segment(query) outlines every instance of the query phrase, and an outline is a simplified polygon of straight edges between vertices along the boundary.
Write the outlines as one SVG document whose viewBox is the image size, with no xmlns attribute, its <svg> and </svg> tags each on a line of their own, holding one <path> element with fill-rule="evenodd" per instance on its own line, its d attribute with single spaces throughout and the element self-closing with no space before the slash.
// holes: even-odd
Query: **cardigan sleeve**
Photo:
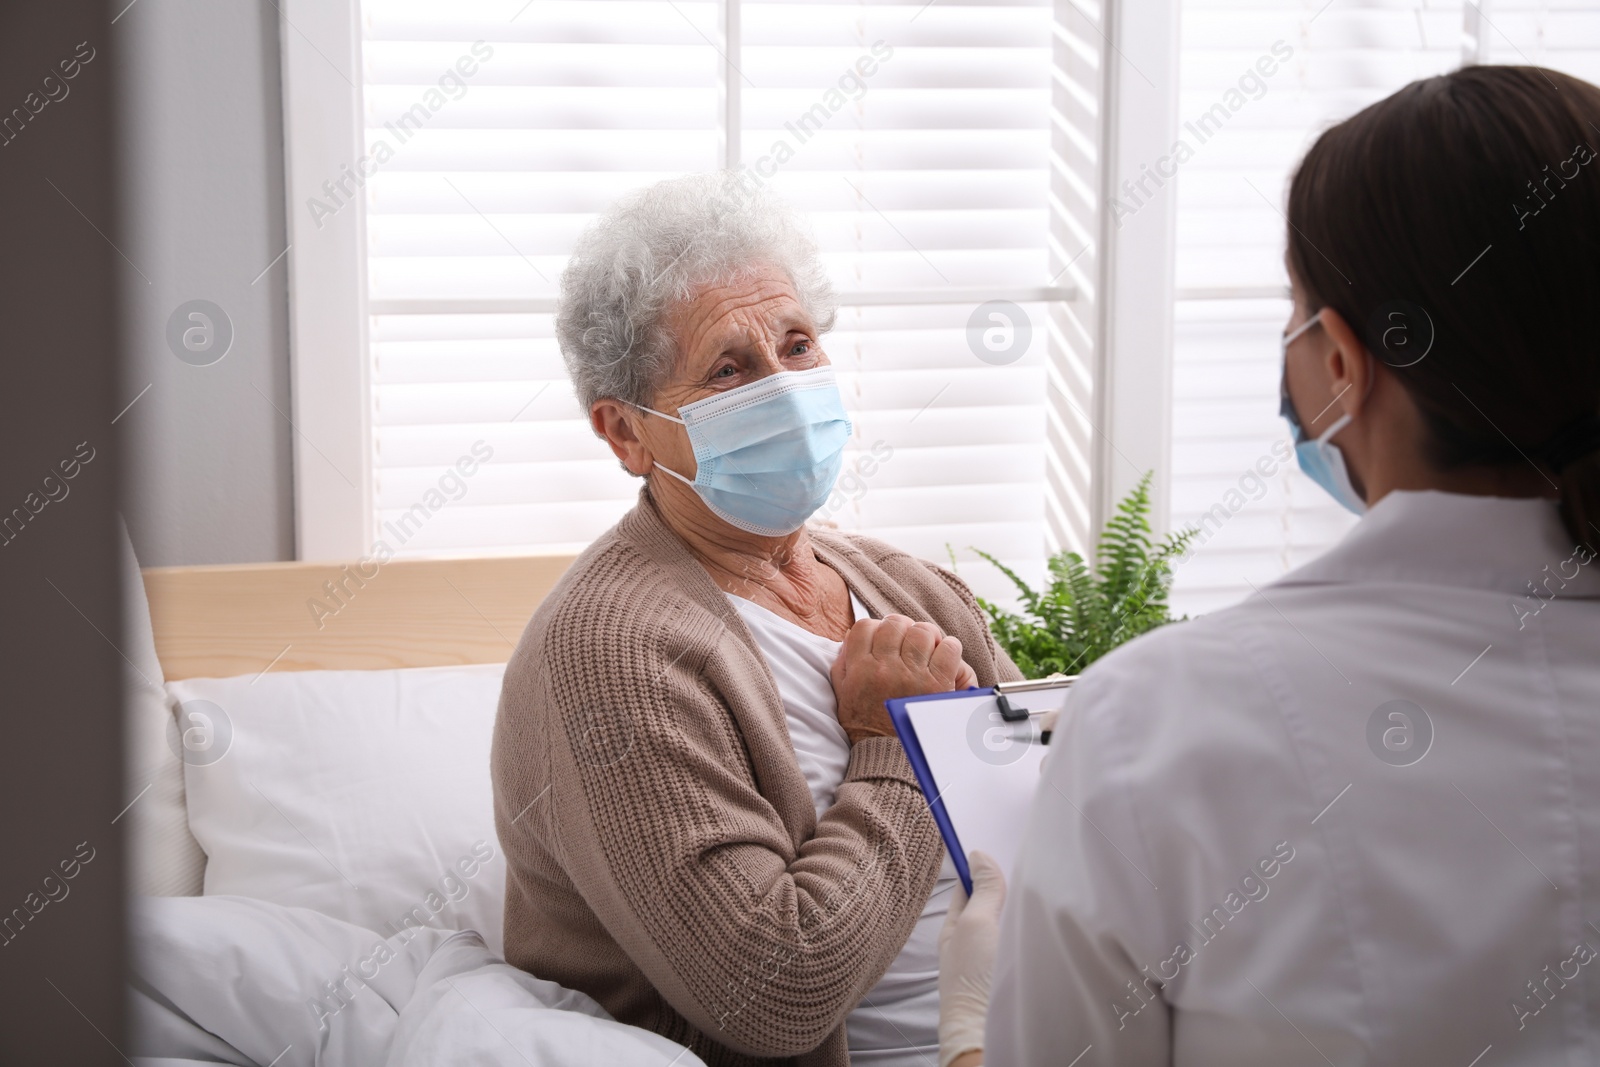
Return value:
<svg viewBox="0 0 1600 1067">
<path fill-rule="evenodd" d="M 728 694 L 749 690 L 748 672 L 715 641 L 696 651 L 680 631 L 656 626 L 643 641 L 618 642 L 602 627 L 554 626 L 548 631 L 534 671 L 539 706 L 510 712 L 542 717 L 549 762 L 549 814 L 566 873 L 607 931 L 672 1008 L 713 1040 L 751 1056 L 787 1057 L 813 1050 L 840 1026 L 897 956 L 921 913 L 943 857 L 942 841 L 896 739 L 869 738 L 854 745 L 844 781 L 810 837 L 797 843 L 760 788 Z M 517 849 L 526 827 L 502 838 L 507 851 Z"/>
</svg>

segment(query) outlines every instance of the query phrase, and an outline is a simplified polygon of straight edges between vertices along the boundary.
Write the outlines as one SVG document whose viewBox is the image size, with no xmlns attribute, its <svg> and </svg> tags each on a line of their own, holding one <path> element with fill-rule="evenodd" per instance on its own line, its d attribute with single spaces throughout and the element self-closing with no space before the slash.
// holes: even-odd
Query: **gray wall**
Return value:
<svg viewBox="0 0 1600 1067">
<path fill-rule="evenodd" d="M 123 169 L 121 249 L 147 282 L 134 273 L 125 323 L 129 338 L 124 404 L 148 384 L 150 388 L 121 419 L 131 453 L 124 458 L 124 512 L 142 565 L 164 565 L 264 561 L 294 557 L 286 256 L 266 270 L 286 246 L 278 16 L 273 4 L 243 0 L 145 0 L 127 8 L 105 35 L 115 52 Z M 217 353 L 218 329 L 210 350 L 176 355 L 167 335 L 173 311 L 192 300 L 210 301 L 232 321 L 232 346 L 218 362 L 198 366 Z"/>
</svg>

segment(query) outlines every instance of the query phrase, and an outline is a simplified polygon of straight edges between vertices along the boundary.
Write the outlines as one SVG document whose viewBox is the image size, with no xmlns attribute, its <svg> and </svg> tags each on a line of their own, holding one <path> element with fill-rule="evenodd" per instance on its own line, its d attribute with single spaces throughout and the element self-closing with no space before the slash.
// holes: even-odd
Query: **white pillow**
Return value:
<svg viewBox="0 0 1600 1067">
<path fill-rule="evenodd" d="M 221 679 L 191 679 L 169 684 L 183 738 L 190 826 L 207 855 L 205 894 L 234 894 L 311 909 L 389 936 L 407 924 L 477 930 L 495 953 L 501 952 L 504 869 L 493 823 L 489 751 L 504 664 L 399 670 L 286 672 Z"/>
<path fill-rule="evenodd" d="M 129 891 L 150 896 L 192 896 L 201 894 L 205 855 L 191 833 L 186 818 L 183 769 L 176 749 L 169 744 L 174 721 L 156 652 L 146 592 L 130 538 L 119 516 L 124 607 L 125 693 L 125 810 L 117 818 L 125 829 L 129 861 Z"/>
</svg>

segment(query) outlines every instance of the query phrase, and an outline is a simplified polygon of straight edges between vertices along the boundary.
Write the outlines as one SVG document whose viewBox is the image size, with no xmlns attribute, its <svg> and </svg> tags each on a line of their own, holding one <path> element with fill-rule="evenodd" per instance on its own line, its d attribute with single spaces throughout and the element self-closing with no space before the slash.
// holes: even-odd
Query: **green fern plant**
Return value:
<svg viewBox="0 0 1600 1067">
<path fill-rule="evenodd" d="M 1174 533 L 1155 544 L 1149 520 L 1151 471 L 1146 473 L 1135 488 L 1120 502 L 1096 541 L 1094 568 L 1078 553 L 1062 550 L 1047 561 L 1049 581 L 1042 590 L 1033 590 L 1021 577 L 990 554 L 972 549 L 982 558 L 1000 570 L 1018 589 L 1022 612 L 1011 612 L 981 597 L 977 601 L 988 618 L 992 634 L 1026 676 L 1033 679 L 1053 673 L 1076 674 L 1119 645 L 1172 620 L 1167 600 L 1172 578 L 1171 560 L 1182 554 L 1197 532 L 1191 528 Z"/>
</svg>

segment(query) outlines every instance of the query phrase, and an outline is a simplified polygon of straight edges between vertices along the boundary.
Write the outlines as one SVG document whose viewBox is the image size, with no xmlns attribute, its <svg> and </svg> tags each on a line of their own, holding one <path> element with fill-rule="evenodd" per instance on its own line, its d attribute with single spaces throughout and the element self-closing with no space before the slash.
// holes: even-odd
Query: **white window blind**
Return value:
<svg viewBox="0 0 1600 1067">
<path fill-rule="evenodd" d="M 484 548 L 578 549 L 616 519 L 632 498 L 632 483 L 592 435 L 576 406 L 553 334 L 553 299 L 565 254 L 586 221 L 627 190 L 679 173 L 718 165 L 718 53 L 669 3 L 540 0 L 518 14 L 519 4 L 395 2 L 363 2 L 364 104 L 369 145 L 398 142 L 398 121 L 452 70 L 465 87 L 446 97 L 366 186 L 374 441 L 374 506 L 378 534 L 401 553 Z M 479 440 L 491 454 L 452 499 L 396 544 L 400 521 Z M 455 67 L 462 55 L 479 61 L 470 78 Z M 676 5 L 705 19 L 714 4 Z"/>
<path fill-rule="evenodd" d="M 1600 83 L 1600 4 L 1594 0 L 1483 0 L 1476 18 L 1469 7 L 1466 24 L 1479 27 L 1476 60 L 1480 62 L 1531 64 L 1558 70 L 1593 83 Z"/>
<path fill-rule="evenodd" d="M 824 339 L 858 429 L 838 492 L 820 517 L 879 536 L 928 559 L 974 544 L 1037 579 L 1044 554 L 1046 302 L 1062 299 L 1047 273 L 1051 10 L 1048 2 L 831 3 L 554 0 L 450 3 L 362 0 L 364 105 L 369 153 L 391 152 L 366 183 L 376 530 L 399 552 L 581 548 L 632 506 L 638 482 L 623 473 L 576 406 L 552 332 L 553 297 L 564 258 L 582 227 L 624 192 L 672 175 L 743 163 L 810 217 L 842 303 L 837 329 Z M 1007 299 L 1027 309 L 1035 334 L 1026 356 L 1000 366 L 978 359 L 968 341 L 968 318 L 988 299 Z M 1007 583 L 983 563 L 961 567 L 979 591 L 1003 596 Z M 475 441 L 492 459 L 471 463 Z M 448 475 L 460 457 L 471 474 Z"/>
<path fill-rule="evenodd" d="M 1279 337 L 1291 313 L 1283 262 L 1287 182 L 1293 166 L 1320 130 L 1415 79 L 1451 70 L 1462 62 L 1465 10 L 1461 0 L 1345 0 L 1287 3 L 1277 0 L 1183 0 L 1180 68 L 1182 136 L 1194 152 L 1178 172 L 1176 323 L 1173 388 L 1172 523 L 1201 529 L 1197 550 L 1176 568 L 1172 601 L 1176 610 L 1195 614 L 1233 602 L 1321 552 L 1355 522 L 1295 466 L 1286 426 L 1278 415 Z M 1264 57 L 1277 69 L 1268 77 L 1255 65 Z"/>
</svg>

